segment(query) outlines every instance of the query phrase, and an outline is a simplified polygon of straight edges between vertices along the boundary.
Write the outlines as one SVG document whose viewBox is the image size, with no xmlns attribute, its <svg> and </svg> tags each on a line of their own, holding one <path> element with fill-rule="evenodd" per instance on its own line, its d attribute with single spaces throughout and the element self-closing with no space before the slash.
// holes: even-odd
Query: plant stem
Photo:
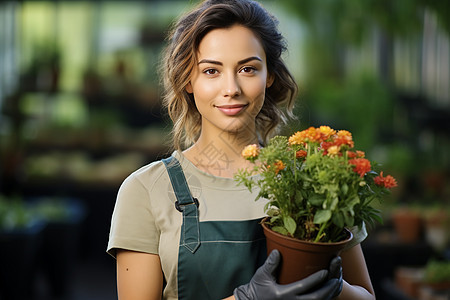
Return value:
<svg viewBox="0 0 450 300">
<path fill-rule="evenodd" d="M 297 183 L 297 172 L 296 159 L 297 151 L 299 150 L 295 151 L 294 150 L 294 155 L 293 159 L 294 165 L 293 163 L 294 168 L 293 170 L 294 172 L 294 177 L 296 185 Z"/>
<path fill-rule="evenodd" d="M 319 242 L 320 239 L 323 231 L 324 231 L 327 226 L 327 223 L 326 222 L 322 224 L 316 237 L 314 241 L 315 242 Z"/>
</svg>

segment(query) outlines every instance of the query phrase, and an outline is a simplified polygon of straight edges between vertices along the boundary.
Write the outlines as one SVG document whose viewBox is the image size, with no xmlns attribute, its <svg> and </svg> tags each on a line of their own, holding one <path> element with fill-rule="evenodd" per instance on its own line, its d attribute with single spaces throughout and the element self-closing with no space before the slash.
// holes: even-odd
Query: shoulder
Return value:
<svg viewBox="0 0 450 300">
<path fill-rule="evenodd" d="M 168 193 L 167 191 L 170 183 L 164 164 L 160 161 L 155 161 L 140 168 L 129 175 L 122 183 L 118 191 L 116 199 L 113 217 L 116 216 L 115 220 L 126 215 L 126 219 L 138 219 L 137 215 L 141 215 L 141 219 L 154 219 L 149 215 L 153 215 L 155 211 L 159 211 L 166 202 Z"/>
<path fill-rule="evenodd" d="M 138 169 L 129 175 L 122 183 L 120 189 L 135 188 L 139 186 L 144 187 L 142 188 L 148 189 L 152 187 L 166 172 L 163 162 L 159 160 L 150 163 Z"/>
</svg>

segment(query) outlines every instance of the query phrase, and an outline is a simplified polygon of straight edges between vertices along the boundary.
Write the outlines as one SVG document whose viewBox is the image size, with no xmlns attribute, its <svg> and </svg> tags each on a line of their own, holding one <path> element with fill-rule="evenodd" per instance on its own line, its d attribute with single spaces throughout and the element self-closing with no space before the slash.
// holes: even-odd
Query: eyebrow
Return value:
<svg viewBox="0 0 450 300">
<path fill-rule="evenodd" d="M 262 59 L 256 56 L 252 56 L 239 61 L 238 62 L 239 66 L 240 64 L 244 64 L 253 60 L 261 61 L 262 63 Z M 223 64 L 222 62 L 214 60 L 206 59 L 203 59 L 197 63 L 199 64 L 206 63 L 218 65 L 222 66 Z"/>
</svg>

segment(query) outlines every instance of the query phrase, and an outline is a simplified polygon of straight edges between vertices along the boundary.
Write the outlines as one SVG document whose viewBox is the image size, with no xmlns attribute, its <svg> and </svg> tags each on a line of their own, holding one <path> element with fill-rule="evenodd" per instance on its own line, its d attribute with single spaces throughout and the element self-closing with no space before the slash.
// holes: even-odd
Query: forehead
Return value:
<svg viewBox="0 0 450 300">
<path fill-rule="evenodd" d="M 259 56 L 260 58 L 265 60 L 265 52 L 262 44 L 259 39 L 254 33 L 253 31 L 246 27 L 239 25 L 235 25 L 231 27 L 225 28 L 215 29 L 207 33 L 200 42 L 198 49 L 197 57 L 199 60 L 203 58 L 215 59 L 224 58 L 232 59 L 235 58 L 239 60 L 244 57 L 255 56 Z"/>
</svg>

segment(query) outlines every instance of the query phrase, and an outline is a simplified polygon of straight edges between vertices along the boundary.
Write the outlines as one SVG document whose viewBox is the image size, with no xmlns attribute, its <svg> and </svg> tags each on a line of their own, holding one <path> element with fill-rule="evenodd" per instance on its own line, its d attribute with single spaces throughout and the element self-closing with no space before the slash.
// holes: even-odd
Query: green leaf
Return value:
<svg viewBox="0 0 450 300">
<path fill-rule="evenodd" d="M 339 198 L 336 196 L 334 197 L 333 198 L 330 206 L 330 210 L 333 210 L 334 211 L 339 202 Z"/>
<path fill-rule="evenodd" d="M 381 215 L 381 211 L 376 209 L 372 209 L 371 214 L 370 212 L 370 217 L 377 222 L 381 224 L 383 224 L 383 219 Z"/>
<path fill-rule="evenodd" d="M 315 194 L 313 194 L 309 196 L 308 201 L 310 203 L 314 206 L 318 206 L 321 207 L 325 199 L 324 200 L 323 196 Z"/>
<path fill-rule="evenodd" d="M 332 214 L 330 210 L 318 210 L 315 215 L 314 218 L 314 223 L 317 224 L 321 224 L 326 222 L 331 219 Z"/>
<path fill-rule="evenodd" d="M 354 218 L 351 213 L 344 213 L 345 224 L 350 227 L 353 226 L 354 226 Z"/>
<path fill-rule="evenodd" d="M 349 189 L 347 184 L 345 183 L 341 186 L 341 190 L 344 195 L 346 195 L 348 191 L 348 189 Z"/>
<path fill-rule="evenodd" d="M 302 194 L 302 193 L 297 191 L 295 195 L 295 198 L 297 203 L 301 203 L 304 198 Z"/>
<path fill-rule="evenodd" d="M 274 216 L 270 218 L 269 222 L 271 223 L 269 224 L 275 224 L 280 218 L 279 214 L 278 216 Z"/>
<path fill-rule="evenodd" d="M 335 212 L 337 213 L 333 214 L 332 219 L 333 223 L 337 226 L 341 228 L 343 228 L 345 226 L 344 221 L 344 217 L 342 212 Z"/>
<path fill-rule="evenodd" d="M 286 229 L 291 235 L 294 235 L 295 231 L 296 231 L 297 225 L 295 221 L 292 217 L 288 216 L 287 216 L 283 218 L 283 222 Z"/>
<path fill-rule="evenodd" d="M 284 235 L 288 235 L 288 232 L 284 227 L 280 226 L 273 226 L 275 227 L 270 228 L 274 231 Z"/>
</svg>

